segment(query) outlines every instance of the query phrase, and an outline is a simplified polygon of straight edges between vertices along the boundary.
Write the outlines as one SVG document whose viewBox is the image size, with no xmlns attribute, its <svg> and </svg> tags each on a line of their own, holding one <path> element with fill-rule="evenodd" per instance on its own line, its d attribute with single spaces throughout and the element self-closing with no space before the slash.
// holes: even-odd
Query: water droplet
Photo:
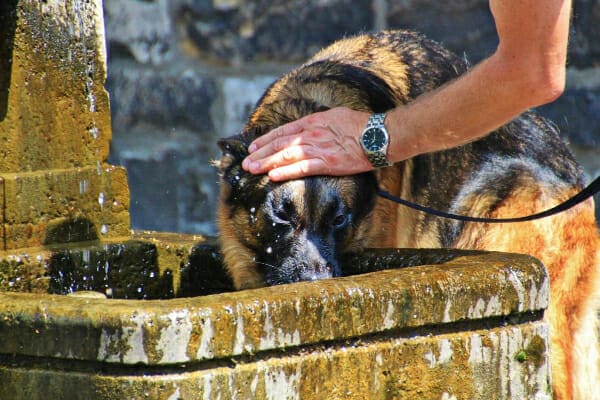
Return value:
<svg viewBox="0 0 600 400">
<path fill-rule="evenodd" d="M 266 250 L 267 254 L 271 254 L 273 251 L 272 247 L 270 245 Z"/>
<path fill-rule="evenodd" d="M 98 197 L 98 202 L 102 210 L 104 202 L 105 198 L 105 196 L 103 192 L 100 192 L 99 196 Z"/>
<path fill-rule="evenodd" d="M 250 209 L 250 213 L 255 213 L 256 212 L 256 208 L 255 207 L 251 207 Z"/>
<path fill-rule="evenodd" d="M 107 225 L 102 225 L 101 229 L 101 233 L 104 235 L 106 235 L 108 233 L 108 229 Z"/>
<path fill-rule="evenodd" d="M 82 195 L 87 192 L 88 188 L 88 181 L 86 180 L 81 180 L 79 183 L 79 190 L 81 195 Z"/>
</svg>

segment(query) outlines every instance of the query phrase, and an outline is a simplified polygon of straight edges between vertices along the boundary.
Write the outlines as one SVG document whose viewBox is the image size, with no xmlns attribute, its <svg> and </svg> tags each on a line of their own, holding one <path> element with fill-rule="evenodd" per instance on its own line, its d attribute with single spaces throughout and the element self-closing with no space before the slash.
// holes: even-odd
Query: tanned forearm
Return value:
<svg viewBox="0 0 600 400">
<path fill-rule="evenodd" d="M 458 79 L 431 93 L 425 94 L 407 106 L 397 108 L 388 113 L 386 125 L 391 137 L 388 154 L 392 161 L 400 161 L 419 154 L 451 148 L 476 140 L 516 117 L 526 109 L 552 101 L 563 92 L 565 78 L 566 42 L 569 20 L 570 2 L 564 1 L 561 7 L 555 6 L 552 12 L 546 11 L 544 27 L 540 27 L 530 21 L 513 21 L 520 18 L 513 3 L 508 11 L 504 2 L 491 2 L 491 7 L 496 17 L 501 42 L 496 52 Z M 522 7 L 531 7 L 526 14 L 531 18 L 531 9 L 544 6 L 539 1 L 520 2 Z M 503 23 L 507 18 L 512 18 L 511 24 Z M 530 41 L 523 41 L 522 37 L 530 37 Z"/>
</svg>

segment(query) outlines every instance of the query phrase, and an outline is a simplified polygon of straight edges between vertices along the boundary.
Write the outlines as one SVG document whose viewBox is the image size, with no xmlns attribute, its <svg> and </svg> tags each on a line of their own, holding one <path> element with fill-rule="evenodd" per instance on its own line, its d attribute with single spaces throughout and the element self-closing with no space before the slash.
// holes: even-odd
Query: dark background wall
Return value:
<svg viewBox="0 0 600 400">
<path fill-rule="evenodd" d="M 388 28 L 410 28 L 424 32 L 474 63 L 493 52 L 498 40 L 486 0 L 451 0 L 443 2 L 430 0 L 255 0 L 105 0 L 104 6 L 109 59 L 107 87 L 111 95 L 113 137 L 110 162 L 127 167 L 131 194 L 131 214 L 133 228 L 214 234 L 214 213 L 217 196 L 217 176 L 208 162 L 219 155 L 215 145 L 217 138 L 236 133 L 263 90 L 279 75 L 302 61 L 320 48 L 345 35 Z M 590 175 L 600 174 L 600 0 L 575 0 L 570 46 L 567 91 L 557 102 L 540 108 L 540 112 L 556 122 Z"/>
</svg>

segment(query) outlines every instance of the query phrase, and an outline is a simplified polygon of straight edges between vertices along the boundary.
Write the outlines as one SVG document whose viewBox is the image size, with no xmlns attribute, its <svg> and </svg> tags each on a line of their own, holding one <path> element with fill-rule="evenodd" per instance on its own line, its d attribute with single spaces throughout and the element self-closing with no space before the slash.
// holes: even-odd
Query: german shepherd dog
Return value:
<svg viewBox="0 0 600 400">
<path fill-rule="evenodd" d="M 344 39 L 322 50 L 307 62 L 274 82 L 259 101 L 241 134 L 219 141 L 224 155 L 216 163 L 222 180 L 218 216 L 221 248 L 228 273 L 238 289 L 333 277 L 342 275 L 339 260 L 342 255 L 359 252 L 365 247 L 399 247 L 479 249 L 530 254 L 545 262 L 550 278 L 550 303 L 546 316 L 551 328 L 551 362 L 555 394 L 558 399 L 600 399 L 598 364 L 596 309 L 599 287 L 600 241 L 592 200 L 553 217 L 515 224 L 464 223 L 431 216 L 376 197 L 376 186 L 402 198 L 448 212 L 489 218 L 509 218 L 532 214 L 549 208 L 577 193 L 583 186 L 582 172 L 552 124 L 531 112 L 526 113 L 479 141 L 457 148 L 419 156 L 373 172 L 345 177 L 319 176 L 279 183 L 270 182 L 267 176 L 254 176 L 240 168 L 249 142 L 273 128 L 311 113 L 339 106 L 380 113 L 406 103 L 464 73 L 468 67 L 466 62 L 434 42 L 410 31 L 387 31 Z"/>
</svg>

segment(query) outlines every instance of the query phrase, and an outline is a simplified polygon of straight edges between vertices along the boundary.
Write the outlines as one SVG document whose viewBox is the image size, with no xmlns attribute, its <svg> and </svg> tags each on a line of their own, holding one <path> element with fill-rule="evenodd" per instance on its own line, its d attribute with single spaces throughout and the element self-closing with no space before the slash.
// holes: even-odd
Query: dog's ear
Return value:
<svg viewBox="0 0 600 400">
<path fill-rule="evenodd" d="M 240 164 L 248 154 L 248 143 L 243 135 L 239 134 L 231 137 L 220 139 L 217 143 L 223 154 L 222 155 L 221 159 L 213 163 L 220 169 L 221 173 L 235 164 Z"/>
<path fill-rule="evenodd" d="M 213 162 L 218 169 L 223 182 L 230 187 L 229 200 L 246 202 L 257 196 L 264 197 L 264 189 L 270 179 L 265 175 L 254 175 L 244 170 L 241 164 L 243 160 L 248 154 L 248 139 L 242 134 L 218 140 L 218 145 L 221 149 L 223 153 L 221 159 Z"/>
</svg>

